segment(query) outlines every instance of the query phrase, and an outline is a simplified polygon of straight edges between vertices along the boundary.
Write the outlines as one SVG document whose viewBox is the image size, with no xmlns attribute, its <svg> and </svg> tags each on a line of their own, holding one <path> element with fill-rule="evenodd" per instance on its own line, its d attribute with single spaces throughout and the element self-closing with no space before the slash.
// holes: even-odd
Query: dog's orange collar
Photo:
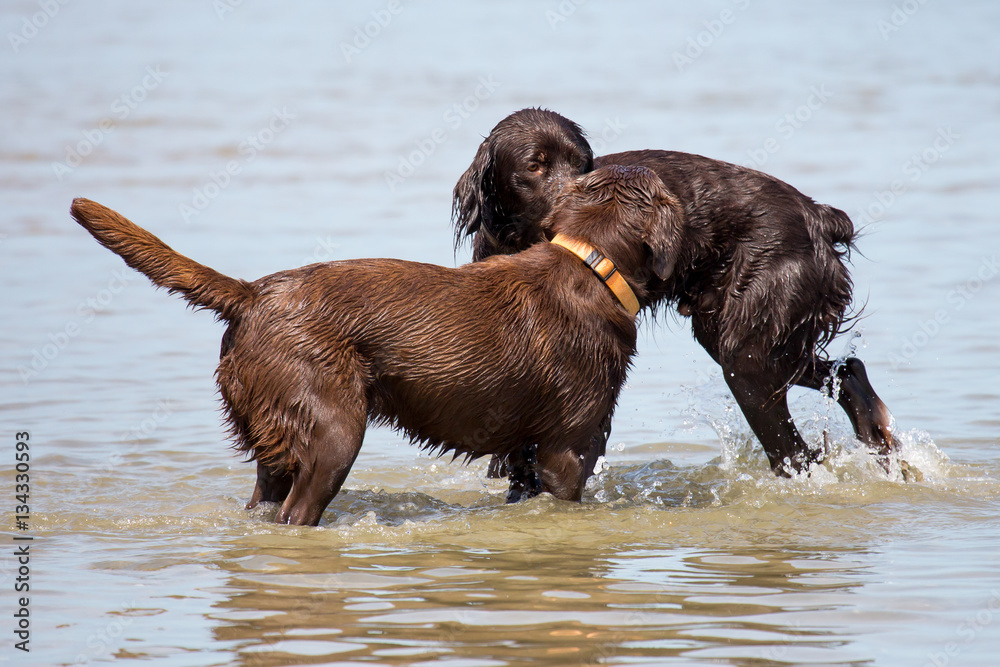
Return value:
<svg viewBox="0 0 1000 667">
<path fill-rule="evenodd" d="M 639 311 L 640 307 L 636 297 L 618 270 L 613 261 L 587 242 L 572 238 L 562 234 L 556 234 L 551 243 L 564 247 L 573 253 L 589 266 L 613 293 L 629 314 L 634 318 Z"/>
</svg>

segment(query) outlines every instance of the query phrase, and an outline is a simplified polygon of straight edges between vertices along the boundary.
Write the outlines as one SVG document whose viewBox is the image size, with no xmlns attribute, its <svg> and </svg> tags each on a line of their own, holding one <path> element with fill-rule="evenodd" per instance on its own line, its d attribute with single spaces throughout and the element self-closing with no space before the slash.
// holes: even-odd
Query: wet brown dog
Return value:
<svg viewBox="0 0 1000 667">
<path fill-rule="evenodd" d="M 786 398 L 789 387 L 797 385 L 830 392 L 833 384 L 839 385 L 838 401 L 848 414 L 856 433 L 886 464 L 893 446 L 890 412 L 871 387 L 863 363 L 854 357 L 837 364 L 825 357 L 825 347 L 843 328 L 853 288 L 845 262 L 855 238 L 853 226 L 845 212 L 816 203 L 787 184 L 758 171 L 696 155 L 644 149 L 595 158 L 579 126 L 555 112 L 528 108 L 506 117 L 490 133 L 454 189 L 456 241 L 472 235 L 475 260 L 522 250 L 547 237 L 546 220 L 561 188 L 580 174 L 607 165 L 641 165 L 655 172 L 684 209 L 681 231 L 669 252 L 675 263 L 670 271 L 658 271 L 663 280 L 649 285 L 651 300 L 675 304 L 679 313 L 691 317 L 694 336 L 722 368 L 725 379 L 776 472 L 799 471 L 823 457 L 822 449 L 805 444 L 790 416 Z"/>
<path fill-rule="evenodd" d="M 149 279 L 227 321 L 216 377 L 236 446 L 258 462 L 258 481 L 248 508 L 262 501 L 282 502 L 276 522 L 315 525 L 342 485 L 360 449 L 367 422 L 392 424 L 426 447 L 465 456 L 502 455 L 519 471 L 508 500 L 545 490 L 559 498 L 578 501 L 598 456 L 592 442 L 612 413 L 635 348 L 636 326 L 632 315 L 580 257 L 554 243 L 538 244 L 514 256 L 498 257 L 454 269 L 389 259 L 368 259 L 317 264 L 278 273 L 250 282 L 228 277 L 179 254 L 114 211 L 84 198 L 72 205 L 72 216 L 104 245 Z M 593 172 L 569 184 L 546 223 L 551 232 L 586 241 L 609 258 L 641 304 L 648 304 L 646 267 L 665 263 L 680 212 L 655 175 L 647 169 L 614 167 Z"/>
</svg>

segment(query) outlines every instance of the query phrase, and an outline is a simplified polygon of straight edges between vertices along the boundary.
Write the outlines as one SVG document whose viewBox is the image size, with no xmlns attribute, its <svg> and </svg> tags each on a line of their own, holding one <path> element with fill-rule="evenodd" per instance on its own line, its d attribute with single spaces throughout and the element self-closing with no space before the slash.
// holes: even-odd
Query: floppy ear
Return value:
<svg viewBox="0 0 1000 667">
<path fill-rule="evenodd" d="M 651 251 L 651 268 L 660 279 L 667 280 L 673 273 L 680 253 L 683 236 L 684 212 L 677 199 L 667 193 L 659 197 L 655 209 L 655 213 L 648 223 L 644 233 L 644 241 Z"/>
<path fill-rule="evenodd" d="M 467 237 L 490 227 L 496 213 L 496 190 L 494 181 L 495 143 L 492 136 L 486 138 L 481 144 L 471 165 L 460 178 L 453 191 L 452 221 L 455 227 L 455 242 L 456 248 Z"/>
</svg>

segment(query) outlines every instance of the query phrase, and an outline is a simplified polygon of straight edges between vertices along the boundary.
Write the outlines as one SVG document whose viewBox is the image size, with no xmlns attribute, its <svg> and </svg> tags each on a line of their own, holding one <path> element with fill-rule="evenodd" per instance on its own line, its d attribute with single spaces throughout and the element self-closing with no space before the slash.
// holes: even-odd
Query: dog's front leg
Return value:
<svg viewBox="0 0 1000 667">
<path fill-rule="evenodd" d="M 537 459 L 537 446 L 531 445 L 506 456 L 494 455 L 490 463 L 487 477 L 494 478 L 507 476 L 511 479 L 506 502 L 511 503 L 536 496 L 544 490 L 538 470 Z M 606 454 L 606 449 L 611 431 L 611 416 L 607 415 L 602 421 L 599 430 L 595 432 L 590 440 L 590 445 L 582 463 L 585 482 L 593 472 L 598 459 Z"/>
<path fill-rule="evenodd" d="M 590 446 L 593 438 L 588 438 L 585 442 L 579 443 L 579 447 L 556 447 L 540 446 L 538 453 L 538 469 L 542 490 L 562 500 L 580 502 L 586 480 L 593 471 L 593 463 L 587 468 L 587 462 L 592 458 L 596 461 L 596 456 L 591 457 Z"/>
<path fill-rule="evenodd" d="M 592 471 L 596 465 L 598 458 L 606 455 L 607 444 L 610 437 L 612 425 L 612 416 L 609 414 L 604 417 L 601 423 L 599 431 L 594 434 L 591 441 L 591 447 L 584 465 L 587 470 Z"/>
<path fill-rule="evenodd" d="M 487 474 L 487 478 L 492 479 L 498 479 L 508 477 L 508 463 L 507 456 L 497 454 L 491 455 L 491 457 L 488 467 Z"/>
</svg>

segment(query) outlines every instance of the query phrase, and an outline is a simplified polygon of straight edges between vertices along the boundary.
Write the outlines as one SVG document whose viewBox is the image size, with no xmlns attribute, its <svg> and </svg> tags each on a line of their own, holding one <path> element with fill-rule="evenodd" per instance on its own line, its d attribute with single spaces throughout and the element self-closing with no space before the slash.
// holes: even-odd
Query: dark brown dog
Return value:
<svg viewBox="0 0 1000 667">
<path fill-rule="evenodd" d="M 825 357 L 825 347 L 844 327 L 853 287 L 844 261 L 856 239 L 852 223 L 844 212 L 815 202 L 787 184 L 758 171 L 691 154 L 650 150 L 619 153 L 595 159 L 579 127 L 557 113 L 527 108 L 504 119 L 490 133 L 454 189 L 453 213 L 457 243 L 473 235 L 474 260 L 519 251 L 545 239 L 548 213 L 563 185 L 590 168 L 611 165 L 641 165 L 654 171 L 684 208 L 682 230 L 667 253 L 674 265 L 657 267 L 660 281 L 650 285 L 650 300 L 675 304 L 680 315 L 691 316 L 694 336 L 723 369 L 726 381 L 776 471 L 801 470 L 822 457 L 822 450 L 805 444 L 788 412 L 786 393 L 791 386 L 798 385 L 830 392 L 832 384 L 839 384 L 837 399 L 849 416 L 858 438 L 868 444 L 885 465 L 892 449 L 891 414 L 870 385 L 862 362 L 854 357 L 837 364 Z"/>
<path fill-rule="evenodd" d="M 635 348 L 635 320 L 589 266 L 565 248 L 547 242 L 510 257 L 499 257 L 454 269 L 389 259 L 371 259 L 317 264 L 278 273 L 250 282 L 230 278 L 179 254 L 114 211 L 89 200 L 76 199 L 71 215 L 103 245 L 160 286 L 182 295 L 191 305 L 212 310 L 227 323 L 216 377 L 236 446 L 258 462 L 258 481 L 248 508 L 262 501 L 282 502 L 276 522 L 315 525 L 342 485 L 356 457 L 368 422 L 391 424 L 425 447 L 467 456 L 500 455 L 510 461 L 522 486 L 515 485 L 508 500 L 543 490 L 559 498 L 578 501 L 598 456 L 591 442 L 612 413 Z M 546 223 L 552 231 L 590 242 L 610 259 L 642 304 L 647 302 L 646 285 L 636 276 L 666 248 L 679 211 L 656 176 L 647 169 L 614 167 L 593 172 L 568 186 Z M 532 488 L 536 472 L 541 488 Z"/>
</svg>

